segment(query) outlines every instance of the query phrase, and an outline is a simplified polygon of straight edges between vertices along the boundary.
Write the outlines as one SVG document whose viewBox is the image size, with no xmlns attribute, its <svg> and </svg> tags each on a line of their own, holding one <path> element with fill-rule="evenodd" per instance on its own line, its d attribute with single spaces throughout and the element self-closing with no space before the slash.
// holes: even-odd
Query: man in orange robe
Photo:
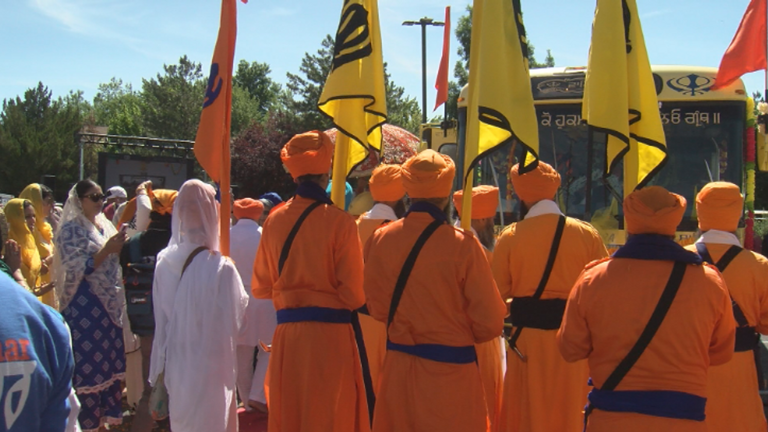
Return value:
<svg viewBox="0 0 768 432">
<path fill-rule="evenodd" d="M 373 207 L 356 220 L 361 243 L 364 246 L 375 230 L 385 224 L 399 219 L 404 212 L 404 205 L 403 200 L 405 192 L 401 177 L 401 166 L 382 164 L 375 168 L 369 181 L 369 189 L 374 201 Z M 385 358 L 387 334 L 385 325 L 365 313 L 361 313 L 360 318 L 372 381 L 376 390 L 380 384 L 380 372 Z"/>
<path fill-rule="evenodd" d="M 264 225 L 260 244 L 254 265 L 252 288 L 255 298 L 272 299 L 277 313 L 277 326 L 273 339 L 267 379 L 270 432 L 367 432 L 371 428 L 360 356 L 352 323 L 356 316 L 353 312 L 365 304 L 365 296 L 362 288 L 363 268 L 361 248 L 354 219 L 331 203 L 325 192 L 331 162 L 332 144 L 328 136 L 321 132 L 314 131 L 294 136 L 281 150 L 281 159 L 298 184 L 296 196 L 269 216 Z"/>
<path fill-rule="evenodd" d="M 536 169 L 520 176 L 517 164 L 510 170 L 510 178 L 515 192 L 528 211 L 522 220 L 507 227 L 497 241 L 493 263 L 494 276 L 504 300 L 512 299 L 510 306 L 510 317 L 513 327 L 507 359 L 500 432 L 519 432 L 579 431 L 583 424 L 582 410 L 586 402 L 588 371 L 586 362 L 571 364 L 564 361 L 557 348 L 556 333 L 561 321 L 567 297 L 584 266 L 593 261 L 607 256 L 607 252 L 597 231 L 586 222 L 564 217 L 554 199 L 560 184 L 560 175 L 549 165 L 540 161 Z M 562 233 L 555 248 L 556 231 Z"/>
<path fill-rule="evenodd" d="M 685 199 L 658 186 L 651 186 L 634 192 L 624 199 L 623 205 L 629 239 L 612 257 L 587 266 L 571 292 L 558 336 L 560 352 L 567 361 L 588 360 L 593 389 L 589 394 L 587 432 L 644 432 L 651 431 L 702 432 L 708 430 L 704 422 L 709 366 L 726 363 L 733 355 L 735 324 L 726 285 L 714 267 L 702 264 L 701 258 L 674 242 L 674 236 L 685 210 Z"/>
<path fill-rule="evenodd" d="M 504 342 L 500 334 L 498 337 L 475 346 L 477 352 L 478 364 L 482 378 L 489 418 L 491 423 L 491 431 L 494 432 L 498 430 L 502 399 L 504 371 L 503 370 L 504 352 L 503 348 Z M 492 261 L 495 244 L 494 219 L 499 203 L 499 189 L 493 186 L 481 185 L 472 189 L 472 208 L 471 227 L 484 249 L 489 265 Z M 463 191 L 458 191 L 453 194 L 454 207 L 460 215 L 463 198 Z M 456 226 L 461 225 L 457 221 Z"/>
<path fill-rule="evenodd" d="M 445 211 L 449 203 L 455 168 L 451 158 L 426 149 L 404 163 L 402 170 L 403 183 L 412 203 L 404 218 L 386 225 L 375 232 L 365 247 L 365 289 L 368 308 L 373 318 L 388 323 L 387 354 L 385 358 L 374 417 L 373 432 L 439 431 L 444 432 L 480 432 L 489 430 L 488 417 L 474 345 L 491 340 L 501 334 L 506 309 L 499 295 L 481 245 L 473 235 L 451 225 Z"/>
<path fill-rule="evenodd" d="M 761 255 L 744 249 L 735 233 L 743 212 L 743 197 L 735 184 L 724 182 L 714 182 L 706 185 L 699 193 L 696 199 L 696 207 L 700 229 L 703 234 L 694 245 L 686 247 L 691 251 L 696 252 L 708 263 L 717 265 L 725 281 L 734 304 L 733 310 L 737 325 L 735 351 L 731 362 L 709 368 L 707 391 L 706 422 L 708 432 L 764 432 L 768 429 L 759 392 L 756 366 L 753 351 L 759 341 L 759 333 L 768 334 L 768 260 Z"/>
</svg>

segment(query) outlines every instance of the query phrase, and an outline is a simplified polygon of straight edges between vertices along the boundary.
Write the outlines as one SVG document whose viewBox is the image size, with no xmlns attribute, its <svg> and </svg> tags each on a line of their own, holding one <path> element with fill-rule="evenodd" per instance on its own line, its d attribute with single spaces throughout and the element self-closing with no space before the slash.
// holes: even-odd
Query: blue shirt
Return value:
<svg viewBox="0 0 768 432">
<path fill-rule="evenodd" d="M 351 203 L 355 196 L 354 191 L 351 185 L 346 181 L 345 188 L 345 205 L 344 210 L 347 211 Z M 329 180 L 328 187 L 327 185 L 326 192 L 329 197 L 331 193 L 332 187 L 332 180 Z"/>
<path fill-rule="evenodd" d="M 74 364 L 69 332 L 60 314 L 42 303 L 5 274 L 0 274 L 0 304 L 3 308 L 0 317 L 0 432 L 60 432 L 65 430 L 70 412 L 68 397 L 71 393 Z"/>
</svg>

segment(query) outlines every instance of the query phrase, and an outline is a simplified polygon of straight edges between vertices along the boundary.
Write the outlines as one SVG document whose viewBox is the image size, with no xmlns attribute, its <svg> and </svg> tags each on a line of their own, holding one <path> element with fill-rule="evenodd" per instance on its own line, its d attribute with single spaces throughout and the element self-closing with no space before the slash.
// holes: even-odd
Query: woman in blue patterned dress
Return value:
<svg viewBox="0 0 768 432">
<path fill-rule="evenodd" d="M 118 424 L 122 423 L 121 398 L 121 385 L 125 372 L 125 358 L 122 327 L 124 299 L 121 282 L 121 273 L 118 256 L 126 237 L 124 233 L 118 233 L 113 226 L 101 213 L 104 196 L 100 187 L 89 179 L 77 183 L 70 191 L 55 238 L 56 247 L 54 273 L 61 312 L 71 330 L 75 360 L 75 372 L 73 384 L 82 407 L 78 419 L 84 432 L 104 430 L 105 424 Z"/>
</svg>

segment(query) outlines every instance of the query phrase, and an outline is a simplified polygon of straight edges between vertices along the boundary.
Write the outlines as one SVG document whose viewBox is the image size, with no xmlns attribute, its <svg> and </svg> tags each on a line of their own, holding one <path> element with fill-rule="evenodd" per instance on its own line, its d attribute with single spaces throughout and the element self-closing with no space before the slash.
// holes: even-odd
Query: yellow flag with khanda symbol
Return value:
<svg viewBox="0 0 768 432">
<path fill-rule="evenodd" d="M 467 117 L 468 124 L 465 149 L 464 195 L 461 214 L 471 215 L 472 172 L 482 157 L 513 139 L 523 147 L 520 172 L 528 172 L 538 165 L 538 126 L 530 82 L 527 41 L 522 19 L 520 0 L 474 0 L 473 6 Z M 462 227 L 469 230 L 471 219 L 462 217 Z"/>
<path fill-rule="evenodd" d="M 344 0 L 335 42 L 332 66 L 318 103 L 318 109 L 331 119 L 338 131 L 335 144 L 333 167 L 333 177 L 331 198 L 337 206 L 344 208 L 345 179 L 354 168 L 364 161 L 371 150 L 382 153 L 382 127 L 387 118 L 385 84 L 377 0 Z"/>
<path fill-rule="evenodd" d="M 667 148 L 659 110 L 656 87 L 649 62 L 635 0 L 598 0 L 594 18 L 591 43 L 582 108 L 582 116 L 590 128 L 590 133 L 603 132 L 607 135 L 605 172 L 607 176 L 614 172 L 619 161 L 624 160 L 624 196 L 646 185 L 663 166 L 667 159 Z"/>
</svg>

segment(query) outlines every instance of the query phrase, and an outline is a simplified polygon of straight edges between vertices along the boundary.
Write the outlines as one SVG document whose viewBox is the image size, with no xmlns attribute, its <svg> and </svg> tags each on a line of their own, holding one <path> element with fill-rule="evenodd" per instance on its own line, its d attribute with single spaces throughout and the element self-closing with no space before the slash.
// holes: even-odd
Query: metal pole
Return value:
<svg viewBox="0 0 768 432">
<path fill-rule="evenodd" d="M 426 97 L 427 92 L 426 71 L 426 28 L 427 24 L 426 20 L 423 19 L 420 21 L 422 33 L 422 123 L 427 123 L 427 104 Z"/>
<path fill-rule="evenodd" d="M 81 139 L 79 142 L 79 163 L 80 161 L 79 168 L 79 180 L 83 180 L 84 178 L 84 144 Z"/>
</svg>

